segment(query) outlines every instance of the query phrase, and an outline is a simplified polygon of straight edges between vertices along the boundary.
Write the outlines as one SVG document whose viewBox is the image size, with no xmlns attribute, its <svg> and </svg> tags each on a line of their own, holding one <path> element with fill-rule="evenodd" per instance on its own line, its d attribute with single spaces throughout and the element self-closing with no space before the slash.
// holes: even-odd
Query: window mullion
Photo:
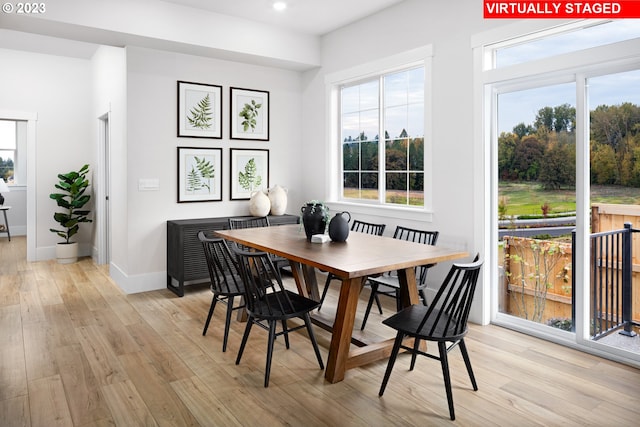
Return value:
<svg viewBox="0 0 640 427">
<path fill-rule="evenodd" d="M 384 204 L 386 199 L 386 173 L 384 165 L 385 165 L 385 149 L 386 145 L 384 113 L 385 111 L 384 82 L 384 76 L 379 76 L 379 113 L 378 152 L 379 152 L 378 159 L 378 201 L 380 204 Z"/>
</svg>

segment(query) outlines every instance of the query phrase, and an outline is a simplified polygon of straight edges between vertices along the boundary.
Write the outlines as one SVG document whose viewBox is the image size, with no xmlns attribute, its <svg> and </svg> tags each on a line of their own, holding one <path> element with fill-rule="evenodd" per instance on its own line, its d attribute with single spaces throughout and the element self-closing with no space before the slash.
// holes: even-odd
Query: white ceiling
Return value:
<svg viewBox="0 0 640 427">
<path fill-rule="evenodd" d="M 202 9 L 221 14 L 228 15 L 277 26 L 298 32 L 314 35 L 322 35 L 398 3 L 404 0 L 284 0 L 288 6 L 285 11 L 277 12 L 272 7 L 275 0 L 164 0 L 164 1 L 185 6 Z"/>
</svg>

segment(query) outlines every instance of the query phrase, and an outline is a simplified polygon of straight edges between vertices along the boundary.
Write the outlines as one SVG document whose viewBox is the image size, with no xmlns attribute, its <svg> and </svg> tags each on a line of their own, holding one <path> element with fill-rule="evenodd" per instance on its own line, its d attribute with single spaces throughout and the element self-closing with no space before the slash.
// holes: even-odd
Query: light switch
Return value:
<svg viewBox="0 0 640 427">
<path fill-rule="evenodd" d="M 139 191 L 158 191 L 159 187 L 159 179 L 139 179 L 139 182 L 138 187 Z"/>
</svg>

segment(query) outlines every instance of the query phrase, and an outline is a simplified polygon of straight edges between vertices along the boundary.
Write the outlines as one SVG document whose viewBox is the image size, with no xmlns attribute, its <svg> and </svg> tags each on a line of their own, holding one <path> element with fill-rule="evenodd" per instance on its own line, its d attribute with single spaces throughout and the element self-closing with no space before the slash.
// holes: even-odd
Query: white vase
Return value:
<svg viewBox="0 0 640 427">
<path fill-rule="evenodd" d="M 61 264 L 65 264 L 76 263 L 78 256 L 78 246 L 77 242 L 66 244 L 68 243 L 58 243 L 56 246 L 56 254 L 57 262 Z"/>
<path fill-rule="evenodd" d="M 271 207 L 271 203 L 269 199 L 266 194 L 262 191 L 255 191 L 251 194 L 250 201 L 250 215 L 258 217 L 265 216 L 269 214 Z"/>
<path fill-rule="evenodd" d="M 270 188 L 268 196 L 271 204 L 271 215 L 282 215 L 285 213 L 287 205 L 287 190 L 279 185 Z"/>
</svg>

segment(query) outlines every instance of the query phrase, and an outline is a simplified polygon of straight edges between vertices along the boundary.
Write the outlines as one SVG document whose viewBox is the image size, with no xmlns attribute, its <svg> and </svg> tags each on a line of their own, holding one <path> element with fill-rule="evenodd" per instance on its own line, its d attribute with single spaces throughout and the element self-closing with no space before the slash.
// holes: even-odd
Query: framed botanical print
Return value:
<svg viewBox="0 0 640 427">
<path fill-rule="evenodd" d="M 269 188 L 269 150 L 265 149 L 230 149 L 231 166 L 230 168 L 231 174 L 230 178 L 231 192 L 231 200 L 241 200 L 250 199 L 252 191 Z"/>
<path fill-rule="evenodd" d="M 178 81 L 177 137 L 210 138 L 222 138 L 222 86 L 190 82 Z"/>
<path fill-rule="evenodd" d="M 269 141 L 269 91 L 263 91 L 230 87 L 230 114 L 231 118 L 230 133 L 232 139 L 259 140 Z"/>
<path fill-rule="evenodd" d="M 178 178 L 178 203 L 192 202 L 222 201 L 222 148 L 216 148 L 178 147 L 178 166 L 177 170 Z"/>
</svg>

